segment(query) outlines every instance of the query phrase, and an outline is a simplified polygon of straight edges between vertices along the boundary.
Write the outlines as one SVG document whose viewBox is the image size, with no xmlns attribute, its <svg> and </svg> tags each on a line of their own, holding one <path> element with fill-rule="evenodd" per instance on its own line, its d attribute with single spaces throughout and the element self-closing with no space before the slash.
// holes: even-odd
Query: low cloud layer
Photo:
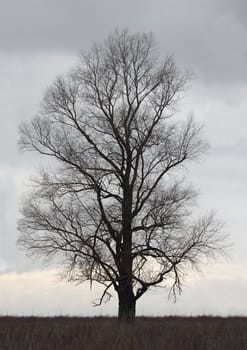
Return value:
<svg viewBox="0 0 247 350">
<path fill-rule="evenodd" d="M 101 288 L 96 284 L 91 292 L 88 285 L 81 285 L 77 286 L 59 281 L 56 277 L 56 270 L 40 270 L 26 273 L 16 274 L 17 273 L 0 274 L 0 299 L 5 302 L 0 304 L 0 315 L 38 315 L 42 316 L 63 315 L 86 316 L 117 315 L 117 300 L 115 294 L 110 302 L 98 307 L 93 307 L 93 302 L 100 298 Z M 186 315 L 190 316 L 205 315 L 221 315 L 225 316 L 236 315 L 247 316 L 247 302 L 245 297 L 247 285 L 247 280 L 245 272 L 241 266 L 231 266 L 220 265 L 206 267 L 205 275 L 190 274 L 187 283 L 185 284 L 182 296 L 178 296 L 176 304 L 168 300 L 168 289 L 156 289 L 146 294 L 137 304 L 137 315 L 159 316 L 170 315 Z M 241 300 L 243 304 L 236 303 L 236 300 Z"/>
</svg>

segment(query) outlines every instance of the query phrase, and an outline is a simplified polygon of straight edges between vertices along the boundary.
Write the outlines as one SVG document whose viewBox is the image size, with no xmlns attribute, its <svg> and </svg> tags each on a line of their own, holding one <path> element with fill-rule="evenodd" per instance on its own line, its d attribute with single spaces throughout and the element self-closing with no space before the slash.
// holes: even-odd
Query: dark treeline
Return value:
<svg viewBox="0 0 247 350">
<path fill-rule="evenodd" d="M 122 339 L 119 330 L 116 318 L 101 317 L 91 318 L 67 317 L 53 317 L 49 318 L 33 317 L 0 317 L 0 350 L 18 350 L 22 349 L 29 350 L 65 350 L 69 349 L 76 350 L 97 350 L 101 349 L 108 350 L 128 349 L 139 350 L 157 350 L 155 349 L 178 350 L 243 350 L 247 349 L 247 318 L 241 317 L 159 317 L 155 318 L 143 317 L 137 317 L 134 329 L 131 329 L 128 338 Z"/>
</svg>

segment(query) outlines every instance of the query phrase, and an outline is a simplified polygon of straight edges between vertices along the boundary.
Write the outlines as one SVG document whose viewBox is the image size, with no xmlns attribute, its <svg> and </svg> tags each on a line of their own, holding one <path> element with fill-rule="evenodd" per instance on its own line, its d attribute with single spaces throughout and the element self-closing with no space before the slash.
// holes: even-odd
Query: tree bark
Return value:
<svg viewBox="0 0 247 350">
<path fill-rule="evenodd" d="M 128 279 L 123 279 L 120 283 L 118 291 L 119 304 L 118 315 L 118 319 L 120 324 L 132 325 L 134 324 L 136 308 L 136 302 L 135 297 L 134 295 L 131 281 L 128 281 Z"/>
<path fill-rule="evenodd" d="M 135 318 L 135 308 L 136 302 L 132 282 L 132 232 L 131 228 L 132 218 L 132 190 L 129 184 L 130 164 L 130 160 L 126 172 L 127 173 L 123 189 L 123 196 L 122 219 L 122 241 L 120 245 L 120 253 L 119 274 L 120 276 L 118 290 L 117 289 L 119 301 L 118 319 L 120 324 L 133 325 Z"/>
</svg>

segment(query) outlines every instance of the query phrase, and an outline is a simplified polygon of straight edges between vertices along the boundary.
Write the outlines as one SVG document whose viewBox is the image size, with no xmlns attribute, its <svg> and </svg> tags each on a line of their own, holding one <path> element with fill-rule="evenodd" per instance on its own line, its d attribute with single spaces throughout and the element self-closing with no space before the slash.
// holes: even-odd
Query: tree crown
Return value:
<svg viewBox="0 0 247 350">
<path fill-rule="evenodd" d="M 198 158 L 207 147 L 200 134 L 201 127 L 190 118 L 182 122 L 174 119 L 175 107 L 189 77 L 179 72 L 172 56 L 160 61 L 151 34 L 130 34 L 126 31 L 112 34 L 103 45 L 95 45 L 91 51 L 82 54 L 80 64 L 65 78 L 60 76 L 48 90 L 43 100 L 40 112 L 32 121 L 21 125 L 19 145 L 22 150 L 34 151 L 52 157 L 59 162 L 55 171 L 42 171 L 36 179 L 34 188 L 24 201 L 19 228 L 21 233 L 19 242 L 32 252 L 44 256 L 60 255 L 66 267 L 66 277 L 73 281 L 97 281 L 105 286 L 101 301 L 106 297 L 111 285 L 119 293 L 122 281 L 127 279 L 133 288 L 136 300 L 151 287 L 158 285 L 171 277 L 173 281 L 173 291 L 181 287 L 181 279 L 189 264 L 195 266 L 205 257 L 214 257 L 222 248 L 222 237 L 219 233 L 219 224 L 212 213 L 195 221 L 190 218 L 196 194 L 192 188 L 186 185 L 180 175 L 180 169 L 190 161 Z"/>
</svg>

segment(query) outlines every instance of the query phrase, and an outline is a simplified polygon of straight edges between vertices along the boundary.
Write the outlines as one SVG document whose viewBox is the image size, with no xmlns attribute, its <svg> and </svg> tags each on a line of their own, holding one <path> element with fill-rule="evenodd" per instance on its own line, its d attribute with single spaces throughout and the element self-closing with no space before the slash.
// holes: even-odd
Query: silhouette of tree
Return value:
<svg viewBox="0 0 247 350">
<path fill-rule="evenodd" d="M 87 281 L 100 283 L 105 287 L 98 304 L 110 297 L 112 289 L 116 291 L 119 301 L 119 321 L 134 321 L 136 301 L 152 287 L 169 284 L 172 280 L 171 293 L 180 290 L 183 276 L 190 266 L 194 267 L 202 263 L 204 258 L 214 258 L 223 250 L 220 226 L 212 213 L 196 219 L 192 213 L 197 193 L 185 181 L 182 176 L 184 167 L 201 155 L 207 146 L 200 136 L 200 127 L 190 118 L 184 121 L 175 118 L 175 108 L 189 76 L 179 72 L 172 57 L 160 60 L 151 35 L 115 31 L 102 45 L 96 45 L 89 51 L 82 54 L 80 64 L 66 77 L 59 77 L 47 91 L 38 114 L 31 122 L 20 125 L 20 150 L 33 151 L 54 159 L 55 169 L 42 170 L 33 181 L 33 187 L 22 203 L 22 217 L 19 223 L 19 241 L 30 253 L 46 257 L 58 256 L 64 268 L 64 277 L 70 281 L 82 282 Z"/>
</svg>

